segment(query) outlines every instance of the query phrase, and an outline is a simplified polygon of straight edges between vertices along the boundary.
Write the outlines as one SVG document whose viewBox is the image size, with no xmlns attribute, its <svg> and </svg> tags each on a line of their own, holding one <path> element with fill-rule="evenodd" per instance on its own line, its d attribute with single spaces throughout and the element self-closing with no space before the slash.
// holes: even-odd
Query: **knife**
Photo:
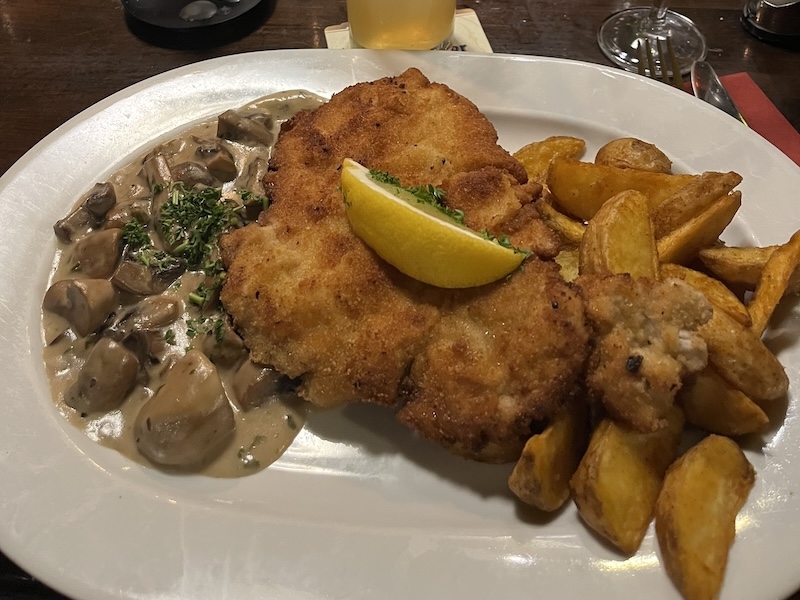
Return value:
<svg viewBox="0 0 800 600">
<path fill-rule="evenodd" d="M 730 96 L 723 86 L 719 78 L 714 70 L 708 62 L 704 61 L 697 61 L 692 64 L 690 77 L 693 92 L 696 97 L 722 110 L 747 125 L 747 124 Z"/>
</svg>

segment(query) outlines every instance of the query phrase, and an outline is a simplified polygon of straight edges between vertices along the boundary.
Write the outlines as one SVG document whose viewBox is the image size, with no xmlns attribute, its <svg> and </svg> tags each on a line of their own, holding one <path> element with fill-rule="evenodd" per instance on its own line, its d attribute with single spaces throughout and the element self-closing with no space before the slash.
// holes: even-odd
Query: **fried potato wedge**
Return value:
<svg viewBox="0 0 800 600">
<path fill-rule="evenodd" d="M 591 436 L 589 446 L 571 480 L 572 497 L 583 520 L 594 530 L 626 554 L 633 554 L 638 549 L 651 521 L 664 474 L 677 455 L 684 422 L 680 409 L 673 407 L 667 412 L 667 426 L 652 433 L 639 433 L 609 419 L 602 420 Z"/>
<path fill-rule="evenodd" d="M 740 287 L 750 290 L 755 288 L 768 259 L 779 246 L 774 245 L 761 247 L 739 247 L 717 246 L 702 249 L 697 255 L 705 267 L 719 279 L 730 287 Z M 786 294 L 800 293 L 800 269 L 795 269 L 790 278 Z"/>
<path fill-rule="evenodd" d="M 579 245 L 585 232 L 586 226 L 583 222 L 578 221 L 558 211 L 553 205 L 550 199 L 545 196 L 536 201 L 535 205 L 542 218 L 562 239 L 565 243 L 576 246 Z"/>
<path fill-rule="evenodd" d="M 708 350 L 708 363 L 714 367 L 721 377 L 734 387 L 740 390 L 758 404 L 775 400 L 784 396 L 788 390 L 789 380 L 783 367 L 776 357 L 752 331 L 728 315 L 725 311 L 715 310 L 710 320 L 699 328 L 700 333 L 706 342 Z"/>
<path fill-rule="evenodd" d="M 612 140 L 599 149 L 595 158 L 595 164 L 611 166 L 621 168 L 628 168 L 657 173 L 671 174 L 672 161 L 655 145 L 636 138 L 625 137 Z"/>
<path fill-rule="evenodd" d="M 743 180 L 739 173 L 731 172 L 723 173 L 706 171 L 668 197 L 653 210 L 652 216 L 656 238 L 661 238 L 677 229 L 682 225 L 701 214 L 710 207 L 720 198 L 727 195 Z"/>
<path fill-rule="evenodd" d="M 569 481 L 575 471 L 588 444 L 589 433 L 588 408 L 586 403 L 581 399 L 570 404 L 560 411 L 542 433 L 532 436 L 528 441 L 508 480 L 509 488 L 520 500 L 541 510 L 551 512 L 559 509 L 570 497 Z"/>
<path fill-rule="evenodd" d="M 669 263 L 660 265 L 660 275 L 662 279 L 673 278 L 682 280 L 704 294 L 709 301 L 717 308 L 723 310 L 729 315 L 744 326 L 749 328 L 752 323 L 749 311 L 733 292 L 718 280 L 698 271 L 679 265 Z"/>
<path fill-rule="evenodd" d="M 664 565 L 669 575 L 686 600 L 713 600 L 717 597 L 723 582 L 729 551 L 735 536 L 735 519 L 754 485 L 755 471 L 736 443 L 724 436 L 710 435 L 691 448 L 669 468 L 656 505 L 655 527 Z"/>
<path fill-rule="evenodd" d="M 566 249 L 568 250 L 563 250 L 556 256 L 554 260 L 561 268 L 560 273 L 566 282 L 573 282 L 579 275 L 579 254 L 577 249 Z"/>
<path fill-rule="evenodd" d="M 686 382 L 678 393 L 677 399 L 688 422 L 707 432 L 729 436 L 739 436 L 763 431 L 769 425 L 769 419 L 766 413 L 740 390 L 734 388 L 718 375 L 712 366 L 696 374 Z"/>
<path fill-rule="evenodd" d="M 774 311 L 789 286 L 790 279 L 800 263 L 800 231 L 797 231 L 787 243 L 777 248 L 770 256 L 764 266 L 753 296 L 747 307 L 752 319 L 751 331 L 759 337 L 763 334 Z"/>
<path fill-rule="evenodd" d="M 633 169 L 615 167 L 585 162 L 557 156 L 552 162 L 548 171 L 546 182 L 557 203 L 567 214 L 588 222 L 607 200 L 626 190 L 636 190 L 646 196 L 651 209 L 657 206 L 666 198 L 694 179 L 696 175 L 654 173 Z"/>
<path fill-rule="evenodd" d="M 709 208 L 670 233 L 657 240 L 659 258 L 662 263 L 669 263 L 686 264 L 697 256 L 700 249 L 710 246 L 714 243 L 732 220 L 741 205 L 741 192 L 736 191 L 717 199 Z"/>
<path fill-rule="evenodd" d="M 629 190 L 618 194 L 605 203 L 588 223 L 579 248 L 579 273 L 600 275 L 628 273 L 635 278 L 645 277 L 656 279 L 658 275 L 658 256 L 650 218 L 647 198 L 640 192 Z"/>
<path fill-rule="evenodd" d="M 565 157 L 577 159 L 583 155 L 586 145 L 584 139 L 568 136 L 552 136 L 543 140 L 530 143 L 516 151 L 513 155 L 524 166 L 530 180 L 544 182 L 549 165 L 555 157 Z"/>
</svg>

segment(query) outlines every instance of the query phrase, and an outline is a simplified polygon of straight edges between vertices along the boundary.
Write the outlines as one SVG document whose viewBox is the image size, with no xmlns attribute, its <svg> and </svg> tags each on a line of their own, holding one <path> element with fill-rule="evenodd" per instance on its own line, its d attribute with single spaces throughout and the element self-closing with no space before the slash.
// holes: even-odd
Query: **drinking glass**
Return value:
<svg viewBox="0 0 800 600">
<path fill-rule="evenodd" d="M 420 50 L 445 49 L 449 47 L 453 29 L 456 6 L 456 0 L 347 0 L 347 13 L 351 35 L 355 45 L 363 48 Z"/>
<path fill-rule="evenodd" d="M 646 39 L 650 40 L 651 47 L 656 48 L 659 40 L 664 41 L 670 37 L 682 75 L 690 71 L 692 63 L 705 58 L 707 50 L 705 37 L 693 22 L 685 16 L 667 8 L 667 0 L 661 0 L 657 6 L 632 7 L 612 14 L 602 24 L 597 35 L 598 44 L 605 55 L 616 65 L 630 71 L 638 71 L 638 46 Z"/>
</svg>

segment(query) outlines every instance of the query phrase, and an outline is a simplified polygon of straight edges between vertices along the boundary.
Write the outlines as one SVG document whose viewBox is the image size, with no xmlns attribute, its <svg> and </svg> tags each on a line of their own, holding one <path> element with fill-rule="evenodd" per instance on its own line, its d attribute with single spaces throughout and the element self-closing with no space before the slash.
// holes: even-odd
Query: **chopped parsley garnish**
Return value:
<svg viewBox="0 0 800 600">
<path fill-rule="evenodd" d="M 483 238 L 494 242 L 505 248 L 513 250 L 514 252 L 523 254 L 526 256 L 531 256 L 532 252 L 526 249 L 515 247 L 509 237 L 504 234 L 498 237 L 491 234 L 485 229 L 480 232 L 480 234 Z"/>
<path fill-rule="evenodd" d="M 186 321 L 187 325 L 187 337 L 193 339 L 199 336 L 213 333 L 216 342 L 219 343 L 223 340 L 225 331 L 224 328 L 224 321 L 219 317 L 213 318 L 201 316 L 195 319 L 189 319 Z"/>
<path fill-rule="evenodd" d="M 162 250 L 158 250 L 151 246 L 140 248 L 130 253 L 131 258 L 152 269 L 157 273 L 166 272 L 174 270 L 182 267 L 182 262 L 174 256 Z"/>
<path fill-rule="evenodd" d="M 127 245 L 127 256 L 132 260 L 154 270 L 157 274 L 180 268 L 182 264 L 180 260 L 166 252 L 155 248 L 149 236 L 145 224 L 134 218 L 123 225 L 123 240 Z"/>
<path fill-rule="evenodd" d="M 260 195 L 248 190 L 243 190 L 238 192 L 244 205 L 247 206 L 260 205 L 262 211 L 268 208 L 270 200 L 266 195 Z"/>
<path fill-rule="evenodd" d="M 445 203 L 445 192 L 441 189 L 429 184 L 427 185 L 407 187 L 400 184 L 400 180 L 386 172 L 379 171 L 372 169 L 369 172 L 371 178 L 375 181 L 386 185 L 390 185 L 407 192 L 414 196 L 418 202 L 430 205 L 453 220 L 460 224 L 464 224 L 464 212 L 460 210 L 448 207 Z"/>
<path fill-rule="evenodd" d="M 123 240 L 131 249 L 135 250 L 152 244 L 144 224 L 137 219 L 131 219 L 129 222 L 125 223 L 122 229 L 123 233 Z"/>
<path fill-rule="evenodd" d="M 231 200 L 223 199 L 221 188 L 207 188 L 200 190 L 186 190 L 181 182 L 171 185 L 167 201 L 162 205 L 158 224 L 162 234 L 173 254 L 184 258 L 192 269 L 199 268 L 216 253 L 218 239 L 222 234 L 243 224 L 243 220 L 240 214 L 242 206 Z"/>
<path fill-rule="evenodd" d="M 465 215 L 463 211 L 446 206 L 445 201 L 445 191 L 430 184 L 421 186 L 406 187 L 401 184 L 399 179 L 386 172 L 370 169 L 369 174 L 374 181 L 382 184 L 392 186 L 409 193 L 415 197 L 417 201 L 432 206 L 458 223 L 464 225 Z M 515 252 L 530 256 L 531 252 L 527 250 L 515 247 L 507 235 L 495 236 L 490 234 L 486 229 L 479 233 L 483 238 L 494 242 Z"/>
</svg>

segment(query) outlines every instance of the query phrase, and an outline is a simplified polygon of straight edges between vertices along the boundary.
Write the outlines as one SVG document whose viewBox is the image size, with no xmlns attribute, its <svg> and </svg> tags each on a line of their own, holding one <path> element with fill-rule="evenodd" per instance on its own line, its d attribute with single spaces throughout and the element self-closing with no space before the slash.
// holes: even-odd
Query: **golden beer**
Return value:
<svg viewBox="0 0 800 600">
<path fill-rule="evenodd" d="M 393 49 L 426 50 L 446 47 L 452 33 L 456 4 L 455 0 L 347 0 L 347 12 L 351 35 L 355 44 L 363 48 L 378 49 Z"/>
</svg>

